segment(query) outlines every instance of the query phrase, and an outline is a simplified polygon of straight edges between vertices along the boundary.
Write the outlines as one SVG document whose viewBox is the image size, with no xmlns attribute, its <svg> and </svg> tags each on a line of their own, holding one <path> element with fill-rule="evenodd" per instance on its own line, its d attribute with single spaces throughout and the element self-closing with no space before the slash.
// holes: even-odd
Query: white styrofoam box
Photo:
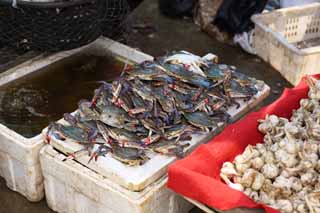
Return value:
<svg viewBox="0 0 320 213">
<path fill-rule="evenodd" d="M 298 84 L 303 76 L 315 74 L 319 73 L 320 67 L 320 45 L 303 49 L 299 49 L 294 43 L 305 41 L 312 39 L 320 39 L 320 3 L 314 3 L 303 6 L 292 7 L 273 11 L 269 13 L 258 14 L 253 16 L 252 20 L 255 24 L 255 33 L 253 45 L 256 51 L 257 55 L 267 62 L 277 70 L 291 83 L 294 85 Z"/>
<path fill-rule="evenodd" d="M 122 187 L 99 174 L 73 160 L 62 161 L 66 156 L 58 152 L 48 145 L 41 150 L 40 155 L 41 166 L 44 178 L 45 186 L 45 190 L 47 202 L 50 208 L 60 213 L 87 213 L 91 212 L 100 213 L 178 213 L 187 213 L 193 206 L 193 205 L 166 187 L 167 177 L 165 176 L 156 181 L 140 192 L 133 192 Z"/>
<path fill-rule="evenodd" d="M 111 157 L 109 154 L 105 157 L 101 157 L 96 161 L 92 161 L 88 163 L 90 157 L 84 152 L 76 155 L 76 160 L 87 167 L 108 178 L 114 182 L 132 191 L 140 191 L 161 177 L 166 174 L 168 166 L 172 163 L 177 160 L 177 158 L 153 153 L 147 153 L 150 158 L 146 163 L 140 166 L 131 167 L 124 164 Z M 241 107 L 237 108 L 234 106 L 227 111 L 231 116 L 231 120 L 235 121 L 251 110 L 265 98 L 268 96 L 270 89 L 265 83 L 263 89 L 260 91 L 247 102 L 239 101 Z M 82 149 L 82 145 L 68 139 L 64 141 L 59 140 L 53 136 L 51 136 L 50 144 L 55 148 L 65 154 L 72 153 Z M 221 122 L 217 127 L 208 134 L 194 135 L 193 136 L 187 151 L 189 152 L 202 143 L 209 141 L 212 137 L 220 132 L 225 127 Z M 47 133 L 46 128 L 43 132 L 44 138 Z"/>
<path fill-rule="evenodd" d="M 42 199 L 44 194 L 43 189 L 43 180 L 40 167 L 39 158 L 39 150 L 44 145 L 42 136 L 40 134 L 32 138 L 26 138 L 8 128 L 0 123 L 0 174 L 6 181 L 8 187 L 13 190 L 18 192 L 31 201 L 38 201 Z M 21 64 L 5 72 L 0 74 L 0 86 L 18 79 L 29 74 L 34 73 L 51 64 L 83 51 L 88 52 L 100 53 L 104 55 L 109 53 L 134 62 L 139 63 L 145 60 L 153 60 L 151 56 L 147 55 L 121 44 L 105 38 L 101 38 L 89 45 L 84 47 L 69 51 L 62 52 L 48 56 L 47 57 L 43 55 Z"/>
<path fill-rule="evenodd" d="M 42 199 L 44 194 L 43 189 L 43 181 L 41 173 L 40 165 L 38 157 L 40 148 L 43 146 L 41 134 L 35 137 L 30 139 L 25 138 L 15 132 L 0 124 L 0 174 L 6 181 L 7 186 L 12 190 L 20 193 L 24 196 L 31 201 L 38 201 Z"/>
</svg>

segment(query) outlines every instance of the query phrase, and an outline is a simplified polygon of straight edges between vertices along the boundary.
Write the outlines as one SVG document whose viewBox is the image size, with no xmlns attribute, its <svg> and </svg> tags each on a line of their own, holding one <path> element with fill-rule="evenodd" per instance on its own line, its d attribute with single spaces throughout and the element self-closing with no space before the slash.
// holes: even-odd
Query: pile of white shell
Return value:
<svg viewBox="0 0 320 213">
<path fill-rule="evenodd" d="M 300 100 L 300 108 L 294 112 L 290 120 L 273 115 L 267 116 L 265 120 L 260 121 L 259 131 L 265 134 L 263 144 L 258 144 L 255 146 L 248 145 L 243 153 L 235 158 L 233 162 L 225 162 L 222 167 L 220 176 L 230 187 L 242 191 L 251 198 L 259 203 L 263 203 L 283 212 L 291 212 L 300 213 L 309 212 L 313 213 L 320 212 L 320 116 L 320 82 L 310 78 L 308 80 L 310 90 L 307 99 Z"/>
</svg>

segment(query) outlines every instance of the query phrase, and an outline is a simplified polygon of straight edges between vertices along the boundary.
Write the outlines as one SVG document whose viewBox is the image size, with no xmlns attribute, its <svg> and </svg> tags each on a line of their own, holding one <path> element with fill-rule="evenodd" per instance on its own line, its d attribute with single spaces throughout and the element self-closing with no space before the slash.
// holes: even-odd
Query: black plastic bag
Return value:
<svg viewBox="0 0 320 213">
<path fill-rule="evenodd" d="M 238 33 L 247 32 L 252 29 L 254 25 L 251 20 L 251 16 L 255 14 L 261 13 L 265 7 L 268 0 L 224 0 L 218 11 L 213 23 L 222 31 L 228 32 L 233 35 Z"/>
<path fill-rule="evenodd" d="M 159 7 L 161 12 L 166 15 L 171 17 L 175 17 L 192 16 L 193 14 L 193 9 L 195 5 L 196 1 L 197 0 L 159 0 Z"/>
</svg>

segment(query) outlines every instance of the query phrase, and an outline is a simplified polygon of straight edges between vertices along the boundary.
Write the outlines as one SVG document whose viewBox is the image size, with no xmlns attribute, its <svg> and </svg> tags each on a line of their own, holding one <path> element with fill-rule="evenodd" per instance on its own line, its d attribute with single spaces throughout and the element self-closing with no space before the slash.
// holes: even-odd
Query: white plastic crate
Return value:
<svg viewBox="0 0 320 213">
<path fill-rule="evenodd" d="M 283 75 L 288 81 L 294 85 L 297 85 L 302 77 L 307 74 L 315 74 L 320 72 L 320 46 L 316 46 L 303 49 L 298 49 L 294 43 L 305 41 L 312 39 L 320 39 L 320 3 L 309 4 L 309 5 L 277 10 L 269 13 L 265 13 L 253 16 L 252 19 L 255 24 L 254 46 L 258 55 L 264 60 L 269 63 Z"/>
<path fill-rule="evenodd" d="M 186 213 L 191 209 L 193 205 L 166 187 L 167 178 L 166 175 L 139 192 L 132 192 L 116 184 L 73 160 L 62 161 L 66 156 L 59 153 L 50 146 L 46 146 L 41 150 L 40 157 L 41 165 L 45 183 L 45 189 L 47 202 L 50 208 L 60 213 L 90 213 L 88 212 L 102 213 Z"/>
<path fill-rule="evenodd" d="M 39 156 L 39 150 L 44 145 L 41 133 L 33 138 L 26 138 L 12 130 L 1 124 L 0 125 L 0 176 L 4 178 L 8 187 L 12 190 L 17 191 L 31 201 L 38 201 L 42 199 L 44 195 L 44 191 L 43 180 L 40 167 Z M 35 73 L 44 67 L 80 52 L 81 51 L 97 53 L 95 52 L 101 52 L 101 54 L 110 53 L 129 60 L 133 62 L 139 63 L 143 61 L 152 59 L 152 57 L 121 44 L 105 38 L 101 38 L 90 45 L 77 49 L 59 53 L 47 57 L 43 56 L 37 57 L 5 72 L 0 75 L 0 86 L 18 79 L 31 73 Z"/>
<path fill-rule="evenodd" d="M 280 7 L 283 8 L 296 6 L 309 4 L 311 3 L 320 2 L 319 0 L 280 0 Z"/>
</svg>

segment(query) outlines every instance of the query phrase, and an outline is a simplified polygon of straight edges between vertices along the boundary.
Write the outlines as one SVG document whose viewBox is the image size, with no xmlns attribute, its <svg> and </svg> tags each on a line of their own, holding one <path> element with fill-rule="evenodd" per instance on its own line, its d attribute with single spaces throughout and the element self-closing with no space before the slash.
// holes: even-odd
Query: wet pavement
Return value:
<svg viewBox="0 0 320 213">
<path fill-rule="evenodd" d="M 139 30 L 129 36 L 128 44 L 133 47 L 141 50 L 144 52 L 154 56 L 159 56 L 173 50 L 185 50 L 196 54 L 203 55 L 209 53 L 213 53 L 219 56 L 220 62 L 236 66 L 245 73 L 251 76 L 265 81 L 272 89 L 270 96 L 264 101 L 263 105 L 273 102 L 281 93 L 284 87 L 290 87 L 290 84 L 277 72 L 257 57 L 246 54 L 240 48 L 220 43 L 214 39 L 201 32 L 197 26 L 193 24 L 191 19 L 184 19 L 182 20 L 166 18 L 159 13 L 157 5 L 157 0 L 145 0 L 135 11 L 131 19 L 133 24 L 143 25 L 147 25 L 152 28 L 152 32 L 139 32 Z M 13 213 L 49 213 L 54 212 L 49 209 L 44 201 L 36 203 L 30 203 L 23 197 L 17 193 L 10 191 L 6 186 L 4 180 L 0 178 L 0 212 Z M 202 211 L 194 207 L 191 213 L 199 213 Z"/>
</svg>

